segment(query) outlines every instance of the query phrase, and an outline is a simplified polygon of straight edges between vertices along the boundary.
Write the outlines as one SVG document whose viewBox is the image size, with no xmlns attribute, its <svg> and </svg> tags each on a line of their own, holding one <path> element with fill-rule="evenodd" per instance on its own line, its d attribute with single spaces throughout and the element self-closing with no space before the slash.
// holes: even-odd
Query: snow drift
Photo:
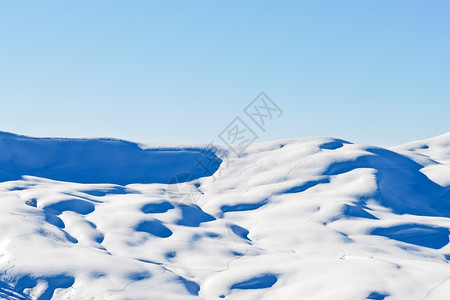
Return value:
<svg viewBox="0 0 450 300">
<path fill-rule="evenodd" d="M 450 294 L 449 245 L 450 211 L 450 133 L 441 136 L 388 149 L 351 143 L 332 138 L 310 138 L 253 144 L 239 156 L 220 148 L 191 147 L 159 148 L 110 139 L 37 139 L 2 133 L 0 137 L 0 229 L 0 297 L 9 299 L 344 299 L 445 299 Z"/>
</svg>

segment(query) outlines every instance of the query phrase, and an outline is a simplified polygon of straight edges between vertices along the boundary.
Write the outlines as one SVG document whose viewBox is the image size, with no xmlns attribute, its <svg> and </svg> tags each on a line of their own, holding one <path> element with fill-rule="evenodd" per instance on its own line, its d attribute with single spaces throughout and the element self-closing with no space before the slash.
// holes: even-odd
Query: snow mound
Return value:
<svg viewBox="0 0 450 300">
<path fill-rule="evenodd" d="M 450 132 L 442 135 L 421 141 L 417 141 L 398 146 L 392 149 L 420 163 L 425 167 L 421 171 L 431 179 L 442 186 L 446 186 L 450 185 L 450 169 L 446 167 L 450 162 Z"/>
<path fill-rule="evenodd" d="M 323 138 L 296 139 L 253 144 L 238 156 L 219 147 L 152 147 L 111 139 L 37 139 L 1 133 L 0 229 L 0 298 L 13 299 L 375 299 L 446 299 L 450 292 L 450 276 L 448 264 L 450 257 L 450 182 L 446 183 L 449 170 L 450 134 L 389 149 L 353 144 L 339 139 Z"/>
<path fill-rule="evenodd" d="M 420 154 L 434 160 L 439 161 L 450 161 L 450 132 L 445 134 L 428 139 L 424 140 L 412 142 L 392 148 L 397 151 L 404 152 L 411 152 L 416 154 Z"/>
</svg>

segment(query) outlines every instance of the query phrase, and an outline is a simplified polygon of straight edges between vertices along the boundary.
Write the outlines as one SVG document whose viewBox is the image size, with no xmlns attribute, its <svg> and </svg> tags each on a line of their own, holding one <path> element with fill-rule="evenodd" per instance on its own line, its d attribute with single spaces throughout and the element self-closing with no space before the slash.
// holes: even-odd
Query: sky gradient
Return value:
<svg viewBox="0 0 450 300">
<path fill-rule="evenodd" d="M 330 136 L 367 144 L 390 146 L 450 132 L 450 1 L 325 1 L 3 1 L 0 13 L 0 130 L 35 136 L 100 136 L 121 138 L 141 142 L 220 142 L 218 136 L 237 115 L 251 125 L 243 110 L 262 90 L 283 110 L 282 116 L 269 123 L 265 133 L 254 127 L 260 141 L 313 136 Z"/>
</svg>

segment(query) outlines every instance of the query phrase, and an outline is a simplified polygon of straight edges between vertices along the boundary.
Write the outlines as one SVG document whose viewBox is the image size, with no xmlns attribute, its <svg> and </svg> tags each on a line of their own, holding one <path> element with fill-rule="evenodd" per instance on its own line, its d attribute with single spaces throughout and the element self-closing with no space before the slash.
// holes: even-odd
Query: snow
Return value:
<svg viewBox="0 0 450 300">
<path fill-rule="evenodd" d="M 449 242 L 450 212 L 450 133 L 430 139 L 410 143 L 389 149 L 357 144 L 330 138 L 306 138 L 252 144 L 239 156 L 224 148 L 198 145 L 142 145 L 115 139 L 76 139 L 32 138 L 0 132 L 0 298 L 13 299 L 384 299 L 446 299 L 450 293 Z"/>
</svg>

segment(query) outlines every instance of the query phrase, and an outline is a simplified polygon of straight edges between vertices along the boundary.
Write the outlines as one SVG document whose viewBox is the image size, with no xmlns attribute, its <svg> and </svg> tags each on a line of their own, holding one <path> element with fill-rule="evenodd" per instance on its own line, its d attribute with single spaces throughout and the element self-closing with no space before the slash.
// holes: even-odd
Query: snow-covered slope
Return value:
<svg viewBox="0 0 450 300">
<path fill-rule="evenodd" d="M 107 139 L 37 139 L 2 133 L 0 139 L 0 298 L 13 299 L 351 299 L 447 299 L 450 294 L 450 247 L 449 243 L 450 211 L 450 134 L 389 149 L 360 145 L 329 138 L 310 138 L 253 144 L 239 156 L 218 147 L 203 149 L 199 146 L 165 148 L 139 145 L 123 141 Z"/>
</svg>

